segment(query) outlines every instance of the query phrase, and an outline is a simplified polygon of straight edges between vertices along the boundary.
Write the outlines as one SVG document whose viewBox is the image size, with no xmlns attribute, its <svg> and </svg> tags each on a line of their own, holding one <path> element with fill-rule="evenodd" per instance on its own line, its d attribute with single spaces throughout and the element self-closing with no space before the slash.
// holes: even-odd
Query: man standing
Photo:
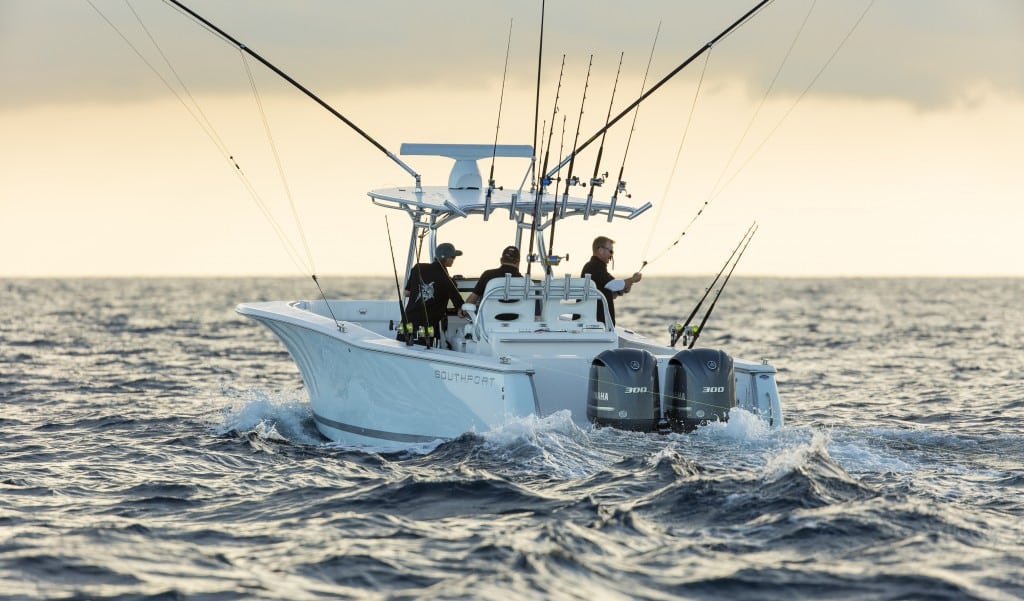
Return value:
<svg viewBox="0 0 1024 601">
<path fill-rule="evenodd" d="M 477 283 L 466 302 L 475 304 L 481 299 L 485 291 L 486 286 L 489 281 L 495 278 L 503 278 L 507 274 L 517 277 L 523 277 L 519 270 L 520 258 L 520 252 L 518 247 L 509 245 L 502 252 L 500 260 L 500 267 L 487 270 L 480 275 Z"/>
<path fill-rule="evenodd" d="M 433 327 L 433 334 L 426 334 L 420 342 L 426 343 L 426 338 L 442 337 L 442 327 L 447 325 L 446 311 L 450 301 L 458 311 L 464 302 L 455 284 L 448 273 L 448 269 L 453 265 L 455 258 L 464 254 L 449 243 L 442 243 L 435 249 L 435 260 L 431 263 L 418 263 L 411 269 L 405 288 L 406 295 L 409 299 L 406 309 L 406 313 L 415 333 L 421 328 Z"/>
<path fill-rule="evenodd" d="M 615 319 L 614 298 L 630 291 L 633 284 L 638 282 L 643 278 L 639 272 L 635 272 L 631 277 L 624 279 L 616 279 L 608 271 L 607 264 L 612 260 L 614 253 L 614 241 L 604 236 L 598 236 L 592 243 L 592 257 L 582 268 L 581 277 L 589 274 L 592 280 L 605 297 L 612 322 L 611 327 L 615 326 Z M 599 321 L 604 322 L 603 312 L 598 314 Z"/>
</svg>

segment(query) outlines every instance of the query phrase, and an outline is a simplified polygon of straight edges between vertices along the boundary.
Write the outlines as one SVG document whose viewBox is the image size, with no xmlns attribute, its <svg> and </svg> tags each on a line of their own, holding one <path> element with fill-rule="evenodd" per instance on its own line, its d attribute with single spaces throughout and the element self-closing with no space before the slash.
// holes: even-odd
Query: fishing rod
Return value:
<svg viewBox="0 0 1024 601">
<path fill-rule="evenodd" d="M 639 113 L 639 108 L 633 114 L 633 119 L 616 182 L 616 186 L 610 201 L 610 205 L 608 215 L 608 222 L 611 222 L 615 211 L 619 194 L 626 191 L 626 184 L 623 180 L 624 170 L 637 120 Z M 658 38 L 660 33 L 661 22 L 659 22 L 654 39 L 642 83 L 640 92 L 642 94 L 645 88 Z M 631 196 L 627 193 L 627 198 Z"/>
<path fill-rule="evenodd" d="M 318 96 L 273 64 L 247 46 L 177 0 L 163 0 L 173 5 L 193 18 L 243 52 L 254 58 L 276 74 L 299 90 L 344 123 L 379 150 L 409 174 L 415 178 L 417 192 L 421 190 L 421 176 L 407 164 L 399 158 L 366 132 Z"/>
<path fill-rule="evenodd" d="M 708 54 L 696 86 L 688 117 L 678 146 L 672 168 L 667 179 L 664 192 L 661 201 L 666 201 L 673 180 L 679 165 L 679 160 L 687 138 L 701 91 L 711 55 Z M 704 205 L 700 207 L 695 215 L 683 229 L 678 237 L 661 253 L 649 261 L 646 259 L 649 250 L 655 227 L 660 220 L 660 216 L 666 205 L 666 202 L 661 202 L 651 228 L 651 232 L 645 243 L 643 253 L 643 260 L 640 270 L 641 271 L 651 262 L 659 259 L 681 241 L 686 234 L 689 228 L 703 212 L 708 204 L 706 200 Z"/>
<path fill-rule="evenodd" d="M 608 175 L 607 172 L 602 176 L 598 177 L 606 138 L 608 119 L 610 119 L 614 102 L 615 93 L 621 72 L 621 68 L 625 52 L 621 52 L 616 75 L 614 82 L 606 118 L 606 126 L 601 136 L 601 142 L 597 154 L 593 174 L 589 182 L 590 186 L 583 216 L 584 220 L 589 219 L 595 189 L 603 184 Z"/>
<path fill-rule="evenodd" d="M 699 325 L 694 332 L 693 336 L 687 348 L 692 349 L 703 330 L 704 326 L 708 320 L 733 272 L 757 230 L 756 223 L 755 226 L 744 244 L 742 249 L 734 262 L 721 286 Z"/>
<path fill-rule="evenodd" d="M 561 202 L 559 212 L 562 217 L 564 217 L 568 200 L 570 186 L 579 185 L 579 178 L 574 175 L 574 170 L 575 154 L 572 154 L 569 159 L 566 181 L 566 185 Z M 592 68 L 593 58 L 592 53 L 589 59 L 582 98 L 581 101 L 577 126 L 573 144 L 574 146 L 578 143 L 587 92 L 589 85 L 589 80 Z"/>
<path fill-rule="evenodd" d="M 539 40 L 538 46 L 537 77 L 535 92 L 535 109 L 534 130 L 533 134 L 534 146 L 531 161 L 531 167 L 534 177 L 531 178 L 531 186 L 535 194 L 534 219 L 531 228 L 529 243 L 527 250 L 527 276 L 529 276 L 531 264 L 529 260 L 529 255 L 532 251 L 537 224 L 537 213 L 539 212 L 540 192 L 536 190 L 537 182 L 540 178 L 536 171 L 537 147 L 540 140 L 537 136 L 537 130 L 539 119 L 540 90 L 542 71 L 544 28 L 546 0 L 542 0 Z"/>
<path fill-rule="evenodd" d="M 558 112 L 558 106 L 560 98 L 560 91 L 564 74 L 564 70 L 566 55 L 563 53 L 559 76 L 557 81 L 556 92 L 552 110 L 551 125 L 548 135 L 543 162 L 542 173 L 546 172 L 548 163 L 550 156 L 550 149 L 554 131 L 555 117 Z M 550 184 L 551 178 L 542 175 L 538 188 L 542 191 Z"/>
<path fill-rule="evenodd" d="M 316 274 L 311 274 L 312 279 L 318 289 L 332 318 L 333 319 L 338 330 L 344 332 L 344 328 L 337 318 L 334 314 L 329 302 L 323 290 L 320 285 L 318 278 Z"/>
<path fill-rule="evenodd" d="M 686 331 L 689 325 L 716 284 L 731 262 L 743 243 L 751 233 L 757 223 L 755 221 L 748 229 L 736 246 L 718 273 L 710 284 L 706 289 L 704 294 L 693 309 L 683 324 L 675 323 L 670 326 L 670 346 L 674 347 L 679 338 L 685 334 L 688 335 L 695 334 L 695 331 Z"/>
<path fill-rule="evenodd" d="M 407 316 L 404 304 L 404 300 L 398 276 L 396 261 L 393 248 L 393 244 L 387 215 L 385 213 L 385 221 L 392 261 L 399 307 L 401 319 L 401 323 L 398 331 L 408 346 L 412 344 L 411 331 L 411 323 Z"/>
<path fill-rule="evenodd" d="M 542 0 L 541 15 L 539 32 L 537 74 L 535 89 L 535 107 L 533 137 L 533 150 L 531 158 L 530 174 L 531 178 L 531 187 L 536 186 L 537 150 L 540 140 L 538 137 L 538 127 L 540 119 L 540 93 L 542 70 L 543 47 L 545 16 L 545 0 Z"/>
<path fill-rule="evenodd" d="M 513 20 L 510 20 L 507 45 L 503 77 L 500 95 L 494 142 L 492 148 L 492 158 L 488 180 L 488 185 L 485 202 L 484 220 L 487 220 L 490 212 L 490 204 L 492 193 L 495 188 L 494 172 L 496 159 L 496 154 L 503 103 L 504 92 L 507 79 Z"/>
<path fill-rule="evenodd" d="M 606 125 L 577 147 L 565 158 L 553 168 L 553 172 L 559 170 L 574 156 L 586 148 L 620 120 L 636 108 L 647 98 L 700 56 L 709 50 L 719 41 L 731 33 L 773 0 L 761 0 L 761 1 L 676 67 L 624 109 L 615 117 L 608 121 Z"/>
<path fill-rule="evenodd" d="M 552 109 L 551 126 L 548 133 L 542 166 L 535 188 L 535 202 L 532 226 L 528 249 L 528 253 L 532 253 L 538 223 L 541 219 L 543 195 L 552 178 L 545 175 L 550 155 L 550 149 L 553 136 L 555 117 L 558 111 L 558 107 L 566 57 L 563 53 L 561 66 L 556 88 L 556 92 Z M 529 276 L 532 266 L 531 255 L 528 254 L 527 269 L 527 276 Z M 550 276 L 550 267 L 545 260 L 545 272 Z M 542 130 L 541 140 L 543 140 L 543 128 Z M 538 246 L 542 246 L 542 239 Z"/>
<path fill-rule="evenodd" d="M 551 265 L 558 265 L 562 258 L 554 254 L 554 247 L 555 231 L 558 214 L 558 210 L 555 204 L 561 183 L 562 178 L 557 178 L 554 191 L 552 195 L 553 202 L 552 209 L 551 231 L 550 232 L 549 243 L 545 260 L 546 272 L 551 275 Z M 567 116 L 563 115 L 563 122 L 561 130 L 559 153 L 559 157 L 564 149 L 565 127 L 567 120 Z M 568 252 L 564 258 L 568 260 Z"/>
<path fill-rule="evenodd" d="M 556 184 L 556 189 L 553 198 L 551 229 L 549 244 L 548 272 L 550 275 L 550 265 L 559 263 L 562 257 L 553 254 L 555 231 L 556 224 L 559 216 L 564 217 L 569 196 L 570 186 L 579 185 L 579 178 L 574 175 L 574 158 L 569 162 L 565 184 L 565 188 L 563 192 L 560 207 L 555 207 L 558 197 L 558 191 L 559 185 Z M 591 54 L 589 58 L 585 83 L 580 106 L 578 121 L 573 144 L 577 143 L 579 138 L 586 97 L 589 86 L 589 79 L 592 71 L 593 55 Z M 559 154 L 560 156 L 563 148 L 560 144 Z M 565 120 L 563 120 L 563 141 L 564 139 L 564 126 Z M 564 258 L 568 260 L 569 256 L 567 252 Z"/>
</svg>

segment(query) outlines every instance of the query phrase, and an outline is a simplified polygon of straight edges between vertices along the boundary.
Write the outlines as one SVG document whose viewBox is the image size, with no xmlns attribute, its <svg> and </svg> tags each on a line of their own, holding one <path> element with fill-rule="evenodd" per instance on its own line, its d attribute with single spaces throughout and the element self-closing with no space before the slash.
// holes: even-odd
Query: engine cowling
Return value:
<svg viewBox="0 0 1024 601">
<path fill-rule="evenodd" d="M 611 349 L 601 353 L 592 360 L 588 390 L 587 417 L 596 426 L 611 426 L 619 429 L 648 432 L 656 430 L 661 419 L 659 377 L 656 358 L 649 352 L 639 349 Z"/>
<path fill-rule="evenodd" d="M 723 351 L 703 348 L 682 350 L 670 359 L 666 370 L 665 403 L 665 417 L 669 425 L 674 431 L 689 432 L 712 421 L 727 421 L 730 409 L 736 406 L 736 393 L 733 358 Z"/>
</svg>

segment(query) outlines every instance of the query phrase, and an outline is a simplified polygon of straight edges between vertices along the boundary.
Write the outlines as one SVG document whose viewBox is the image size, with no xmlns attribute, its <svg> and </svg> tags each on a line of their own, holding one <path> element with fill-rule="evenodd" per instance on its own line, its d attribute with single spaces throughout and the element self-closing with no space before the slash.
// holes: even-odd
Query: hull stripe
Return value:
<svg viewBox="0 0 1024 601">
<path fill-rule="evenodd" d="M 371 438 L 375 438 L 392 441 L 417 443 L 424 442 L 431 442 L 437 440 L 450 440 L 449 438 L 438 436 L 431 436 L 390 432 L 372 429 L 351 425 L 326 418 L 314 412 L 313 416 L 316 422 L 332 428 L 359 435 Z"/>
</svg>

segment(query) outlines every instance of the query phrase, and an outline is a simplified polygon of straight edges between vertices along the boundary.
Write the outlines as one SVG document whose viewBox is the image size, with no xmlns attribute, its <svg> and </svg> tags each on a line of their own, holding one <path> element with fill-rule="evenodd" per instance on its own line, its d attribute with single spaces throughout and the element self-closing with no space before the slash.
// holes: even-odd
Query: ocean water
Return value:
<svg viewBox="0 0 1024 601">
<path fill-rule="evenodd" d="M 271 333 L 232 312 L 238 301 L 314 297 L 315 289 L 304 280 L 129 279 L 5 280 L 0 289 L 0 599 L 588 599 L 848 599 L 1007 600 L 1024 598 L 1024 284 L 1020 279 L 732 279 L 699 344 L 776 364 L 787 426 L 772 431 L 744 412 L 688 436 L 580 429 L 564 413 L 524 420 L 498 431 L 388 454 L 333 445 L 315 431 L 297 371 Z M 687 278 L 647 278 L 619 307 L 620 323 L 656 339 L 667 338 L 667 325 L 688 313 L 706 282 Z M 325 285 L 353 296 L 391 298 L 393 280 L 322 278 Z"/>
</svg>

